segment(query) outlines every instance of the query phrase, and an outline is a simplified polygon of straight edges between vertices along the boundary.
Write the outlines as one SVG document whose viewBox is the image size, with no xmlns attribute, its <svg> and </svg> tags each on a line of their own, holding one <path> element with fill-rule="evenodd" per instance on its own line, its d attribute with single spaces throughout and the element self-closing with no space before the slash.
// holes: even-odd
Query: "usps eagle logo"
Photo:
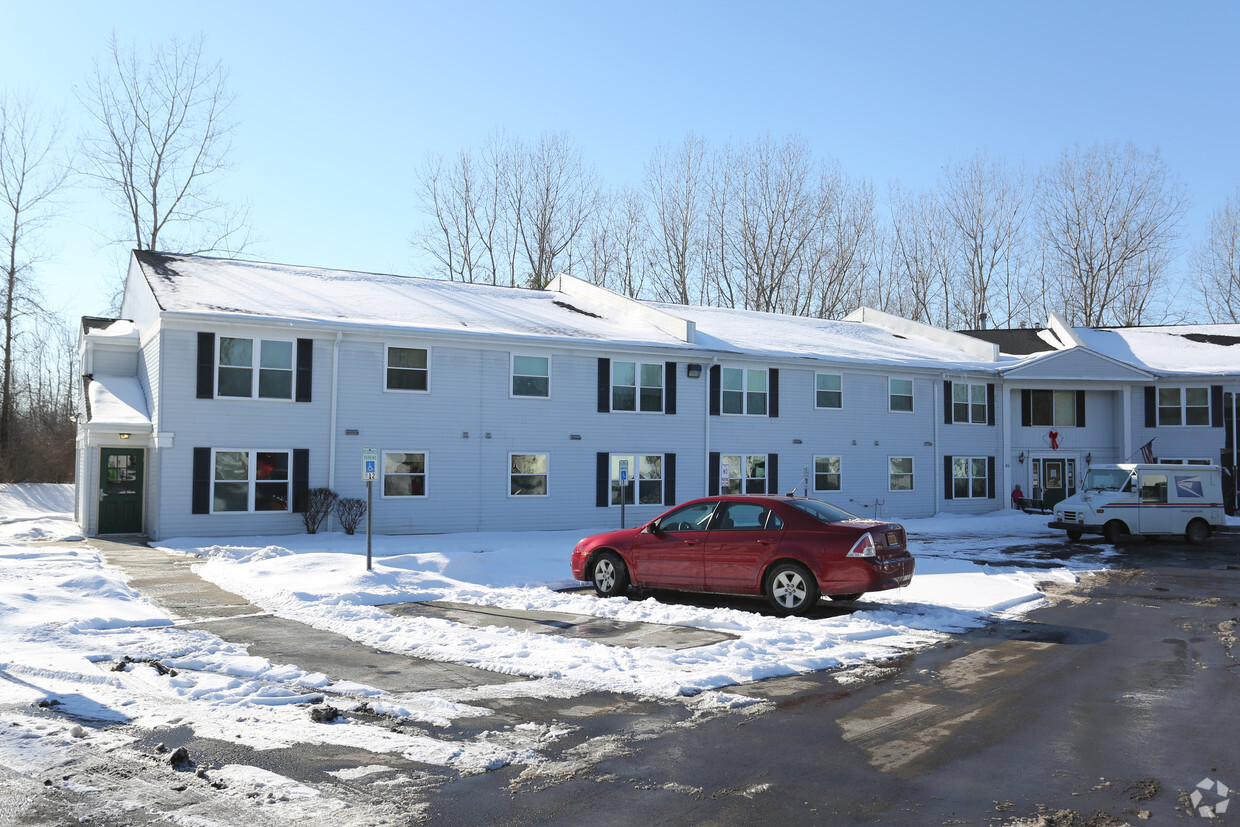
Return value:
<svg viewBox="0 0 1240 827">
<path fill-rule="evenodd" d="M 1176 476 L 1175 479 L 1176 490 L 1179 497 L 1189 499 L 1204 499 L 1204 493 L 1202 481 L 1200 476 Z"/>
</svg>

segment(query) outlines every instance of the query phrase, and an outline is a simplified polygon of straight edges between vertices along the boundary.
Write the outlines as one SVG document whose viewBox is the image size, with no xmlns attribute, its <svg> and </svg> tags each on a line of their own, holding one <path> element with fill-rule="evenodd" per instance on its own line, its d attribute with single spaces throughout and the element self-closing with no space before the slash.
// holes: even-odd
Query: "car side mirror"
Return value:
<svg viewBox="0 0 1240 827">
<path fill-rule="evenodd" d="M 663 533 L 660 528 L 657 521 L 653 521 L 642 527 L 642 533 L 653 534 L 658 535 Z"/>
</svg>

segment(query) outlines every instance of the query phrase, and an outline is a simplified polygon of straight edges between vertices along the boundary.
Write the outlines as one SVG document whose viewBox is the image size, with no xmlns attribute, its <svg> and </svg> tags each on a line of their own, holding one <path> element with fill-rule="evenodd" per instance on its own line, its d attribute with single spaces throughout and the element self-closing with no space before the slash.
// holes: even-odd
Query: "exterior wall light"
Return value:
<svg viewBox="0 0 1240 827">
<path fill-rule="evenodd" d="M 700 378 L 702 371 L 702 365 L 698 363 L 689 363 L 687 366 L 687 374 L 688 378 L 694 378 L 692 379 Z"/>
</svg>

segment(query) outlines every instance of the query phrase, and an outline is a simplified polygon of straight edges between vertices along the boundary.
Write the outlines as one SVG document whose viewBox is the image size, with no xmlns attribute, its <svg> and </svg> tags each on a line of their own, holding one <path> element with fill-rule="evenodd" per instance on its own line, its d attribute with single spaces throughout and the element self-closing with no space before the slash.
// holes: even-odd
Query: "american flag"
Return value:
<svg viewBox="0 0 1240 827">
<path fill-rule="evenodd" d="M 1154 463 L 1154 456 L 1152 447 L 1153 439 L 1141 446 L 1140 450 L 1145 463 Z"/>
</svg>

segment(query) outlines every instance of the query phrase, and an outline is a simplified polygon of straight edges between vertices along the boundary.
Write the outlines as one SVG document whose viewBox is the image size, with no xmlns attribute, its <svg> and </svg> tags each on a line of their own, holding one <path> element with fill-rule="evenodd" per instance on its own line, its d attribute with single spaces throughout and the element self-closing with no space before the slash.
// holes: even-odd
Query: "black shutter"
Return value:
<svg viewBox="0 0 1240 827">
<path fill-rule="evenodd" d="M 1157 407 L 1156 388 L 1153 386 L 1145 386 L 1144 396 L 1145 420 L 1145 427 L 1152 428 L 1157 426 Z"/>
<path fill-rule="evenodd" d="M 954 481 L 952 473 L 953 467 L 953 457 L 950 455 L 944 455 L 944 499 L 948 500 L 953 499 L 954 491 Z"/>
<path fill-rule="evenodd" d="M 953 383 L 949 380 L 944 380 L 943 384 L 944 394 L 944 423 L 949 425 L 953 423 L 953 404 L 952 391 Z"/>
<path fill-rule="evenodd" d="M 309 489 L 309 449 L 294 449 L 293 454 L 292 484 L 293 490 L 293 513 L 301 513 L 305 511 L 307 497 Z"/>
<path fill-rule="evenodd" d="M 720 452 L 710 452 L 709 457 L 708 480 L 707 496 L 715 496 L 720 494 L 720 460 L 721 456 Z"/>
<path fill-rule="evenodd" d="M 193 514 L 209 514 L 210 510 L 212 471 L 210 463 L 211 449 L 207 447 L 194 447 L 193 452 L 192 481 L 192 501 L 191 510 Z"/>
<path fill-rule="evenodd" d="M 990 427 L 996 425 L 996 387 L 994 383 L 987 383 L 987 423 Z"/>
<path fill-rule="evenodd" d="M 207 332 L 198 332 L 197 372 L 197 398 L 213 398 L 214 390 L 215 334 Z"/>
<path fill-rule="evenodd" d="M 1211 423 L 1213 427 L 1223 427 L 1224 414 L 1223 393 L 1223 386 L 1211 386 Z"/>
<path fill-rule="evenodd" d="M 996 460 L 994 456 L 988 456 L 988 463 L 987 496 L 990 499 L 996 499 Z"/>
<path fill-rule="evenodd" d="M 1028 427 L 1032 425 L 1032 389 L 1021 389 L 1021 426 Z"/>
<path fill-rule="evenodd" d="M 597 410 L 601 413 L 609 413 L 611 409 L 610 404 L 611 400 L 610 383 L 610 359 L 606 358 L 598 358 L 598 385 L 597 396 L 598 406 Z"/>
<path fill-rule="evenodd" d="M 768 389 L 769 393 L 768 412 L 769 417 L 774 418 L 779 418 L 779 369 L 769 369 L 768 374 Z"/>
<path fill-rule="evenodd" d="M 719 416 L 721 407 L 721 367 L 713 364 L 710 368 L 710 391 L 709 414 L 712 416 Z"/>
<path fill-rule="evenodd" d="M 675 415 L 677 411 L 677 368 L 678 366 L 676 362 L 667 362 L 665 365 L 665 389 L 664 412 L 669 415 Z"/>
<path fill-rule="evenodd" d="M 609 473 L 610 469 L 609 454 L 605 452 L 597 452 L 596 457 L 596 507 L 604 508 L 609 506 L 610 498 L 610 480 Z"/>
<path fill-rule="evenodd" d="M 1082 390 L 1078 390 L 1075 397 L 1076 413 L 1076 427 L 1085 427 L 1086 423 L 1086 392 Z"/>
<path fill-rule="evenodd" d="M 676 493 L 676 453 L 668 453 L 664 455 L 664 505 L 671 506 L 677 504 Z"/>
<path fill-rule="evenodd" d="M 298 338 L 297 343 L 297 357 L 295 402 L 312 402 L 313 354 L 313 340 Z"/>
<path fill-rule="evenodd" d="M 778 494 L 778 455 L 773 453 L 767 455 L 767 494 Z"/>
</svg>

